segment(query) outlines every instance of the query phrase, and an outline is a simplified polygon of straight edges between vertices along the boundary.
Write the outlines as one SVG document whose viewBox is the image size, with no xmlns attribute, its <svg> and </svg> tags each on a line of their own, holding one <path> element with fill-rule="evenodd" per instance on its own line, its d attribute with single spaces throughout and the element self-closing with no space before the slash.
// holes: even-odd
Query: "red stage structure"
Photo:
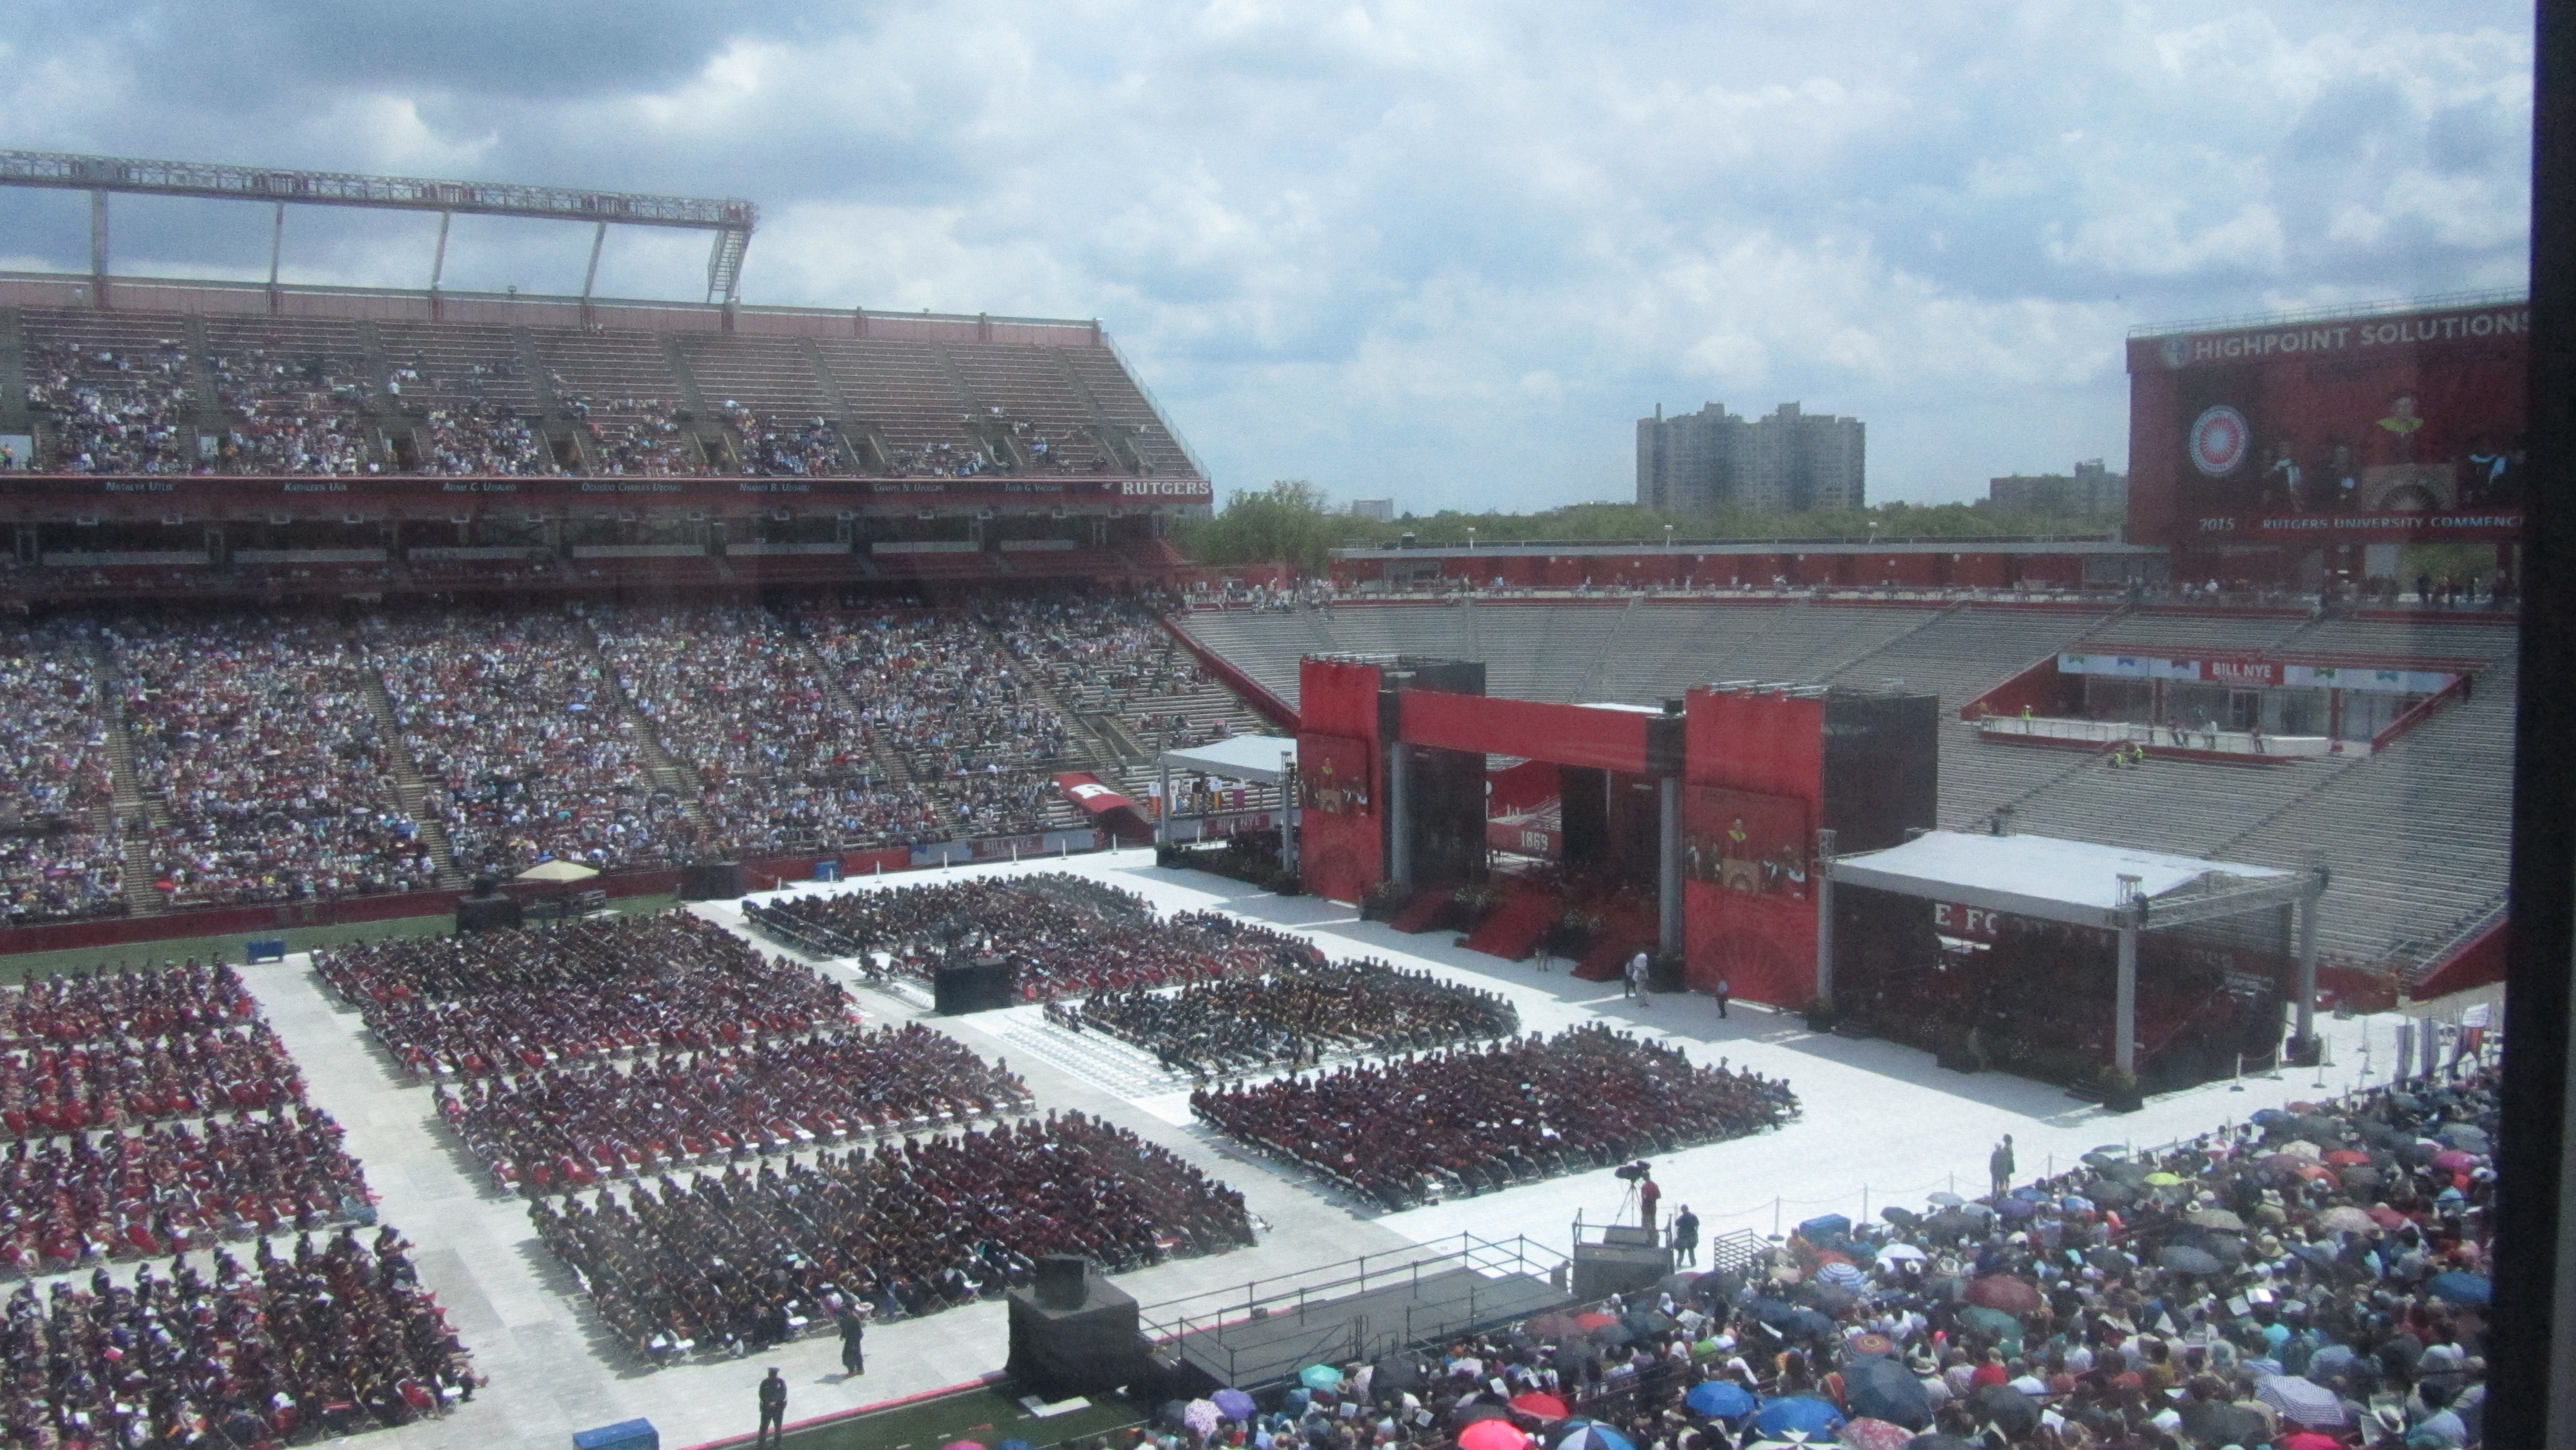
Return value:
<svg viewBox="0 0 2576 1450">
<path fill-rule="evenodd" d="M 1443 892 L 1485 879 L 1486 756 L 1513 755 L 1557 767 L 1567 869 L 1652 895 L 1659 976 L 1704 991 L 1725 980 L 1736 997 L 1802 1007 L 1817 995 L 1819 854 L 1894 846 L 1935 820 L 1937 697 L 1740 683 L 1699 688 L 1661 708 L 1488 699 L 1480 663 L 1398 657 L 1315 657 L 1302 663 L 1299 749 L 1305 888 L 1323 897 L 1354 902 L 1379 891 Z"/>
</svg>

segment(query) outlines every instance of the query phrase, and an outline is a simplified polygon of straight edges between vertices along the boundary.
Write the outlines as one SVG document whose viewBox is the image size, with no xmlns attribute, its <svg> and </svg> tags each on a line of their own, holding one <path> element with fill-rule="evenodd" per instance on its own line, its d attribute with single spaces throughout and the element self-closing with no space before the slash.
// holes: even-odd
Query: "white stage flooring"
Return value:
<svg viewBox="0 0 2576 1450">
<path fill-rule="evenodd" d="M 1892 1202 L 1918 1208 L 1929 1191 L 1981 1192 L 1987 1152 L 2004 1132 L 2014 1136 L 2025 1177 L 2105 1143 L 2161 1144 L 2212 1130 L 2262 1108 L 2348 1089 L 2360 1080 L 2366 1031 L 2378 1041 L 2382 1081 L 2396 1018 L 2326 1023 L 2337 1068 L 2259 1079 L 2166 1096 L 2122 1116 L 2017 1077 L 1944 1073 L 1924 1054 L 1881 1042 L 1812 1035 L 1798 1018 L 1743 1004 L 1722 1021 L 1711 999 L 1675 995 L 1624 1001 L 1616 984 L 1589 983 L 1452 947 L 1448 935 L 1403 936 L 1327 901 L 1273 897 L 1216 877 L 1160 869 L 1140 850 L 1057 862 L 958 868 L 951 876 L 1066 870 L 1133 889 L 1163 910 L 1218 909 L 1308 935 L 1334 957 L 1377 956 L 1502 991 L 1520 1008 L 1524 1030 L 1549 1031 L 1597 1020 L 1664 1036 L 1704 1062 L 1725 1059 L 1790 1081 L 1804 1116 L 1783 1131 L 1687 1151 L 1654 1164 L 1667 1209 L 1694 1206 L 1708 1235 L 1746 1227 L 1766 1233 L 1829 1210 L 1859 1218 Z M 868 1375 L 844 1383 L 828 1334 L 743 1361 L 646 1369 L 609 1341 L 533 1233 L 522 1199 L 497 1196 L 436 1121 L 427 1086 L 406 1086 L 298 955 L 244 974 L 305 1073 L 312 1099 L 344 1123 L 389 1221 L 417 1244 L 416 1261 L 492 1384 L 444 1420 L 361 1437 L 384 1450 L 452 1450 L 491 1445 L 563 1446 L 577 1429 L 649 1417 L 673 1450 L 749 1433 L 755 1419 L 753 1387 L 769 1364 L 782 1365 L 792 1386 L 790 1420 L 813 1418 L 972 1381 L 1000 1368 L 1007 1354 L 1003 1306 L 988 1304 L 871 1329 Z M 1605 1170 L 1390 1215 L 1321 1192 L 1305 1174 L 1237 1151 L 1189 1120 L 1186 1084 L 1122 1043 L 1047 1027 L 1033 1007 L 953 1020 L 926 1016 L 913 994 L 869 990 L 846 962 L 826 963 L 875 1022 L 922 1018 L 1026 1076 L 1038 1106 L 1108 1115 L 1237 1185 L 1267 1227 L 1258 1248 L 1166 1265 L 1119 1280 L 1144 1305 L 1469 1232 L 1564 1250 L 1577 1214 L 1596 1224 L 1619 1207 L 1622 1185 Z M 797 890 L 862 891 L 926 878 L 917 874 Z M 740 930 L 739 905 L 705 904 L 699 913 Z"/>
</svg>

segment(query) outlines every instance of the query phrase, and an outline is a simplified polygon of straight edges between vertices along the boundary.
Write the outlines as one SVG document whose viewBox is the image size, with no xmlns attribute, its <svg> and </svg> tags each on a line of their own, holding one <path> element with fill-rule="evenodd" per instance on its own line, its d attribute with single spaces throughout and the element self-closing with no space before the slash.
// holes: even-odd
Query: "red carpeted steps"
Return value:
<svg viewBox="0 0 2576 1450">
<path fill-rule="evenodd" d="M 1429 930 L 1436 919 L 1451 906 L 1452 893 L 1449 887 L 1418 891 L 1409 902 L 1388 921 L 1395 931 L 1416 934 Z"/>
<path fill-rule="evenodd" d="M 1521 960 L 1529 957 L 1538 943 L 1555 924 L 1562 909 L 1554 894 L 1513 884 L 1505 885 L 1503 898 L 1464 941 L 1469 949 L 1510 960 Z"/>
</svg>

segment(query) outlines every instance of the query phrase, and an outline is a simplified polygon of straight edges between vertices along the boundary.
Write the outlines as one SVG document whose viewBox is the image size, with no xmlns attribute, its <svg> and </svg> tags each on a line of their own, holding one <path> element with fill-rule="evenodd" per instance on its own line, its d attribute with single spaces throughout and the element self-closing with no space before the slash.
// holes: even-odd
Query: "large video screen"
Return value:
<svg viewBox="0 0 2576 1450">
<path fill-rule="evenodd" d="M 2398 313 L 2368 313 L 2132 338 L 2128 358 L 2132 383 L 2130 533 L 2136 542 L 2286 545 L 2510 538 L 2520 525 L 2529 308 L 2521 302 Z"/>
</svg>

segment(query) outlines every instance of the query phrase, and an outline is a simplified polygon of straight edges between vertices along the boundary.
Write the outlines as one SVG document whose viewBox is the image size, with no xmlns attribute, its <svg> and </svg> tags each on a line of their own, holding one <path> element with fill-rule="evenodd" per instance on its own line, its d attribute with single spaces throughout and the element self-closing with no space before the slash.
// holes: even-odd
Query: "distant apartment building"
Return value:
<svg viewBox="0 0 2576 1450">
<path fill-rule="evenodd" d="M 2102 459 L 2076 462 L 2072 474 L 1992 477 L 1988 497 L 1991 506 L 2005 512 L 2063 516 L 2122 516 L 2127 510 L 2128 476 L 2108 471 Z"/>
<path fill-rule="evenodd" d="M 1748 421 L 1712 401 L 1697 413 L 1665 417 L 1660 406 L 1653 417 L 1639 420 L 1637 439 L 1637 503 L 1684 515 L 1736 509 L 1773 513 L 1862 508 L 1865 503 L 1865 426 L 1859 419 L 1804 413 L 1798 403 L 1783 403 L 1772 414 Z"/>
<path fill-rule="evenodd" d="M 1391 522 L 1395 516 L 1394 503 L 1391 498 L 1353 498 L 1349 504 L 1349 512 L 1352 517 L 1382 522 Z"/>
</svg>

